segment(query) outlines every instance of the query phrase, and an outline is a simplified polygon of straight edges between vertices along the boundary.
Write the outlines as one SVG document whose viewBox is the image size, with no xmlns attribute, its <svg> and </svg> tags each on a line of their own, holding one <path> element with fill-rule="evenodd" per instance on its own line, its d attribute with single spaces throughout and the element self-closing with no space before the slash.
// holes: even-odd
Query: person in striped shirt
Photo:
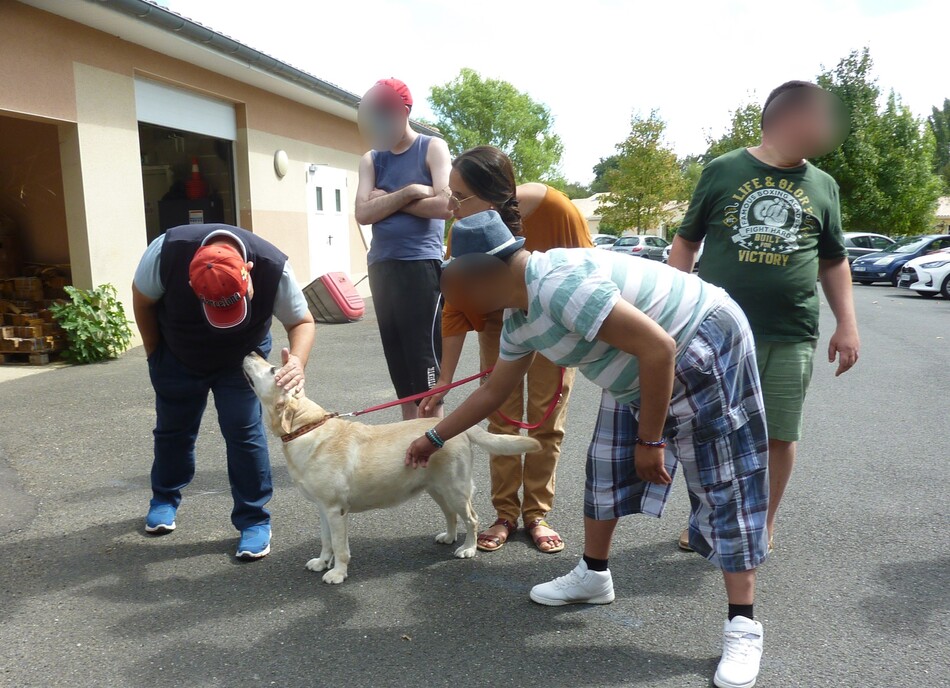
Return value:
<svg viewBox="0 0 950 688">
<path fill-rule="evenodd" d="M 760 665 L 763 631 L 753 614 L 756 568 L 767 556 L 766 512 L 768 503 L 767 436 L 753 340 L 745 315 L 723 290 L 663 264 L 596 249 L 555 249 L 542 253 L 529 253 L 492 210 L 461 219 L 453 227 L 453 259 L 444 266 L 442 286 L 446 299 L 482 314 L 505 308 L 499 359 L 489 379 L 452 413 L 407 448 L 406 465 L 420 467 L 447 441 L 492 414 L 521 381 L 537 352 L 559 366 L 572 367 L 603 389 L 601 407 L 588 454 L 585 499 L 585 545 L 583 559 L 572 572 L 531 589 L 531 600 L 551 607 L 575 603 L 609 604 L 614 599 L 612 579 L 607 564 L 613 531 L 619 517 L 636 513 L 661 516 L 677 466 L 682 466 L 691 498 L 691 525 L 699 534 L 696 550 L 722 570 L 729 606 L 723 633 L 723 654 L 713 682 L 722 688 L 754 685 Z"/>
</svg>

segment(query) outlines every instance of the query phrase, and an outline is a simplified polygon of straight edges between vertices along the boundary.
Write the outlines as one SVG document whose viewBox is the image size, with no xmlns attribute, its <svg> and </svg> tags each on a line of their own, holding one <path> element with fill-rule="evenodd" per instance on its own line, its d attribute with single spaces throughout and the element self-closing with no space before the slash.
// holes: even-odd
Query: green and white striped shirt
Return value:
<svg viewBox="0 0 950 688">
<path fill-rule="evenodd" d="M 636 357 L 597 339 L 601 326 L 618 301 L 623 299 L 656 321 L 676 342 L 678 356 L 683 352 L 707 314 L 728 298 L 725 291 L 662 263 L 600 249 L 556 249 L 543 253 L 532 253 L 528 260 L 525 277 L 529 301 L 528 312 L 509 308 L 505 313 L 500 352 L 500 359 L 512 361 L 537 352 L 562 367 L 577 367 L 583 375 L 615 397 L 619 403 L 633 403 L 639 399 L 639 363 Z"/>
</svg>

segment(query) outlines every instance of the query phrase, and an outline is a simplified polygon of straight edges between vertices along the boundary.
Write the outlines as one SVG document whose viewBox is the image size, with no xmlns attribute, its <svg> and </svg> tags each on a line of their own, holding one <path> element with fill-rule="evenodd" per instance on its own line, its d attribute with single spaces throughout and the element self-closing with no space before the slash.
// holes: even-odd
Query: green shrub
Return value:
<svg viewBox="0 0 950 688">
<path fill-rule="evenodd" d="M 132 334 L 122 303 L 118 300 L 115 287 L 110 284 L 104 284 L 91 290 L 85 290 L 70 286 L 64 287 L 70 301 L 49 307 L 53 316 L 66 332 L 69 344 L 64 353 L 65 358 L 75 363 L 92 363 L 116 357 L 130 345 Z"/>
</svg>

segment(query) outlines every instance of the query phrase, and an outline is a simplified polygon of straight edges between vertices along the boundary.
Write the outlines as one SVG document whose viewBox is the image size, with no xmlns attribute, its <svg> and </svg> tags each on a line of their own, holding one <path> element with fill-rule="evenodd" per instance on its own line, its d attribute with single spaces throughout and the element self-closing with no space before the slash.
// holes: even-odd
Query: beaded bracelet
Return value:
<svg viewBox="0 0 950 688">
<path fill-rule="evenodd" d="M 638 436 L 636 439 L 636 444 L 648 447 L 659 448 L 664 448 L 668 445 L 665 437 L 661 437 L 660 441 L 646 441 Z"/>
<path fill-rule="evenodd" d="M 434 428 L 426 431 L 425 435 L 430 442 L 435 446 L 440 449 L 444 446 L 445 442 L 439 435 Z"/>
</svg>

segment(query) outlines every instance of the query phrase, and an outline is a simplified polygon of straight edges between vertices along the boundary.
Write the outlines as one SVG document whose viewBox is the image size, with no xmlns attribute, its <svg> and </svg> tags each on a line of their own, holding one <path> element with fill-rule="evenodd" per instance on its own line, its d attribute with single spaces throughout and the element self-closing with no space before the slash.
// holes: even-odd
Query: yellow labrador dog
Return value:
<svg viewBox="0 0 950 688">
<path fill-rule="evenodd" d="M 339 584 L 346 580 L 350 555 L 347 530 L 348 513 L 396 506 L 423 491 L 427 492 L 442 509 L 446 520 L 446 531 L 436 536 L 438 543 L 453 544 L 457 536 L 457 519 L 461 518 L 466 524 L 466 540 L 455 552 L 456 557 L 469 558 L 475 555 L 478 518 L 472 506 L 474 448 L 476 444 L 496 455 L 514 455 L 540 450 L 537 440 L 520 436 L 491 434 L 477 426 L 448 441 L 444 448 L 434 454 L 425 470 L 404 466 L 405 451 L 411 442 L 437 423 L 437 419 L 422 419 L 377 426 L 365 425 L 336 418 L 302 395 L 295 396 L 275 384 L 275 367 L 253 352 L 244 359 L 243 370 L 260 401 L 270 430 L 281 437 L 290 476 L 307 498 L 317 504 L 321 518 L 321 554 L 306 563 L 308 570 L 321 571 L 332 566 L 323 576 L 324 583 Z"/>
</svg>

